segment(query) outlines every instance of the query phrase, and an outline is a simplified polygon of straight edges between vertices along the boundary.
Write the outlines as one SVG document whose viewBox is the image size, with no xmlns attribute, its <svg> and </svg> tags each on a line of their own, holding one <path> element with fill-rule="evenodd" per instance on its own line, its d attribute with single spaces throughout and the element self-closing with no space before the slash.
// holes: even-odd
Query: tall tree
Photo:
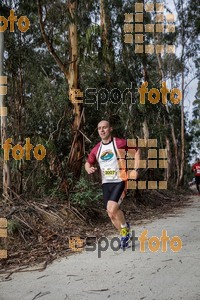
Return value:
<svg viewBox="0 0 200 300">
<path fill-rule="evenodd" d="M 68 84 L 69 94 L 69 98 L 71 98 L 75 90 L 79 89 L 78 62 L 78 37 L 77 30 L 78 8 L 78 0 L 68 0 L 65 4 L 68 12 L 69 20 L 68 28 L 69 50 L 69 61 L 66 63 L 63 62 L 55 48 L 53 43 L 53 39 L 54 38 L 50 39 L 45 27 L 46 26 L 45 22 L 47 15 L 47 11 L 45 17 L 43 12 L 43 8 L 40 0 L 37 0 L 40 26 L 42 35 L 45 42 L 50 53 L 59 67 L 63 73 Z M 84 113 L 82 104 L 75 101 L 71 104 L 73 104 L 73 119 L 72 124 L 73 140 L 72 147 L 70 152 L 68 161 L 70 169 L 73 174 L 75 178 L 79 178 L 81 171 L 83 155 L 83 137 L 80 132 L 81 127 L 82 128 L 84 117 L 83 119 Z M 67 64 L 70 66 L 67 69 Z M 59 4 L 62 6 L 62 3 Z"/>
<path fill-rule="evenodd" d="M 103 71 L 105 75 L 105 78 L 108 84 L 108 86 L 111 86 L 111 78 L 114 71 L 115 66 L 114 55 L 113 43 L 112 38 L 113 40 L 112 30 L 111 17 L 111 13 L 109 7 L 109 1 L 107 0 L 100 0 L 100 15 L 101 35 L 101 41 L 102 57 Z"/>
<path fill-rule="evenodd" d="M 192 142 L 191 157 L 192 161 L 195 157 L 199 158 L 200 146 L 200 138 L 199 140 L 200 134 L 200 80 L 198 83 L 198 87 L 197 92 L 195 96 L 195 100 L 193 102 L 193 108 L 192 119 L 190 122 L 190 134 L 192 138 Z"/>
<path fill-rule="evenodd" d="M 4 160 L 4 154 L 3 156 L 3 196 L 8 197 L 10 193 L 9 190 L 11 184 L 10 177 L 10 173 L 9 162 L 8 160 Z M 4 33 L 2 32 L 0 32 L 0 77 L 3 76 L 4 72 L 3 71 L 4 51 Z M 7 117 L 5 116 L 1 116 L 1 143 L 2 147 L 7 138 Z M 4 95 L 0 93 L 0 108 L 5 107 L 5 95 Z"/>
<path fill-rule="evenodd" d="M 187 1 L 183 0 L 179 0 L 174 3 L 176 9 L 178 20 L 178 43 L 181 48 L 180 62 L 182 66 L 181 71 L 181 87 L 182 91 L 181 114 L 181 142 L 180 165 L 180 173 L 178 179 L 178 185 L 182 185 L 184 177 L 185 155 L 185 119 L 184 106 L 186 89 L 191 81 L 194 79 L 189 78 L 189 83 L 186 83 L 187 76 L 189 71 L 187 66 L 187 62 L 189 63 L 192 57 L 194 58 L 196 53 L 197 56 L 199 48 L 197 27 L 196 25 L 198 18 L 198 14 L 196 8 L 198 5 L 198 0 Z"/>
</svg>

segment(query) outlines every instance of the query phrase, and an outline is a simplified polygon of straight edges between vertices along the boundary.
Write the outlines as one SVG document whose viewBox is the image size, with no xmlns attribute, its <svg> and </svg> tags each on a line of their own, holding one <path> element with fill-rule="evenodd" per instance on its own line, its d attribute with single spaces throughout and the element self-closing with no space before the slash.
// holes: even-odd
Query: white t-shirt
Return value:
<svg viewBox="0 0 200 300">
<path fill-rule="evenodd" d="M 98 161 L 100 166 L 102 178 L 102 183 L 121 182 L 122 180 L 119 175 L 119 167 L 117 158 L 116 151 L 114 147 L 114 143 L 112 140 L 111 142 L 107 144 L 103 144 L 102 142 L 100 150 L 98 157 Z"/>
</svg>

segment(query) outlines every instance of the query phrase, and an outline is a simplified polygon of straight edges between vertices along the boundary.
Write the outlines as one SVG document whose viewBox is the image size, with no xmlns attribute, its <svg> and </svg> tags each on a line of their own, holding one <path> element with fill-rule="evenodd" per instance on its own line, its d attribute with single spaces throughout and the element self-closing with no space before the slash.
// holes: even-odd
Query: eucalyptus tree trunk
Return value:
<svg viewBox="0 0 200 300">
<path fill-rule="evenodd" d="M 147 120 L 147 116 L 146 118 L 147 114 L 146 107 L 145 108 L 144 120 L 142 124 L 143 133 L 146 145 L 147 148 L 147 144 L 149 137 L 149 130 Z M 147 82 L 148 80 L 147 64 L 146 63 L 146 53 L 143 57 L 142 62 L 143 68 L 143 72 L 144 82 Z"/>
<path fill-rule="evenodd" d="M 172 162 L 172 155 L 170 147 L 170 143 L 169 139 L 167 135 L 165 135 L 165 140 L 167 152 L 167 160 L 168 162 L 165 174 L 165 180 L 169 181 L 170 177 L 171 179 Z"/>
<path fill-rule="evenodd" d="M 184 176 L 185 156 L 185 121 L 184 108 L 185 88 L 185 65 L 184 61 L 185 51 L 185 32 L 184 28 L 185 26 L 185 22 L 184 18 L 182 18 L 181 31 L 181 44 L 182 48 L 181 57 L 181 61 L 183 68 L 182 66 L 181 74 L 182 84 L 181 82 L 182 94 L 181 113 L 181 155 L 180 168 L 180 172 L 179 177 L 177 181 L 177 185 L 183 185 L 184 183 Z M 181 15 L 183 16 L 184 14 L 183 1 L 181 1 Z"/>
<path fill-rule="evenodd" d="M 184 175 L 185 157 L 185 123 L 184 106 L 184 90 L 185 80 L 184 71 L 183 69 L 181 74 L 182 80 L 182 95 L 181 112 L 181 155 L 180 170 L 179 179 L 178 177 L 177 185 L 182 185 L 184 180 Z"/>
<path fill-rule="evenodd" d="M 174 147 L 175 161 L 177 174 L 176 179 L 176 184 L 178 184 L 178 182 L 180 175 L 180 171 L 178 155 L 178 151 L 177 140 L 176 138 L 174 125 L 170 115 L 168 104 L 166 102 L 165 108 L 168 114 L 170 127 L 171 129 L 171 134 Z M 159 69 L 161 76 L 161 83 L 164 79 L 164 74 L 162 60 L 161 55 L 158 53 L 156 54 L 158 63 Z M 168 167 L 169 169 L 171 164 L 170 157 L 168 157 L 168 158 Z M 170 172 L 168 169 L 167 173 L 169 174 Z"/>
<path fill-rule="evenodd" d="M 66 1 L 66 5 L 70 16 L 70 23 L 68 29 L 69 51 L 69 67 L 63 62 L 54 48 L 53 43 L 46 32 L 45 25 L 45 20 L 43 20 L 43 11 L 41 3 L 41 0 L 37 0 L 39 20 L 40 24 L 41 32 L 44 40 L 50 53 L 59 67 L 63 73 L 68 84 L 69 90 L 69 100 L 79 88 L 78 73 L 78 45 L 77 22 L 78 0 L 70 0 Z M 72 101 L 73 109 L 73 121 L 72 125 L 73 137 L 73 141 L 69 155 L 68 160 L 68 164 L 69 168 L 73 174 L 76 179 L 80 178 L 83 156 L 83 144 L 84 140 L 79 130 L 81 129 L 83 124 L 84 115 L 83 104 L 76 100 Z"/>
<path fill-rule="evenodd" d="M 77 23 L 77 18 L 78 0 L 73 1 L 69 1 L 68 6 L 72 22 L 69 26 L 69 33 L 70 55 L 70 59 L 71 63 L 69 64 L 68 79 L 69 93 L 74 90 L 79 89 L 78 74 L 78 46 Z M 83 116 L 84 111 L 83 110 L 82 103 L 73 103 L 73 111 L 74 119 L 72 128 L 74 133 L 74 140 L 71 149 L 68 162 L 70 167 L 76 179 L 80 177 L 83 157 L 83 144 L 84 142 L 83 137 L 79 130 L 81 129 L 83 122 Z"/>
<path fill-rule="evenodd" d="M 101 40 L 102 56 L 103 70 L 105 73 L 108 84 L 111 83 L 112 77 L 112 72 L 114 71 L 115 67 L 114 54 L 114 50 L 112 40 L 112 33 L 111 18 L 109 8 L 108 9 L 109 1 L 107 0 L 100 0 L 100 15 L 101 35 Z"/>
<path fill-rule="evenodd" d="M 5 198 L 9 197 L 9 189 L 11 184 L 10 177 L 10 173 L 9 162 L 6 160 L 4 160 L 4 155 L 3 158 L 3 196 L 7 197 Z M 3 67 L 4 49 L 4 33 L 2 32 L 0 32 L 0 76 L 3 76 Z M 7 128 L 7 121 L 6 116 L 1 116 L 1 148 L 7 138 L 6 130 Z M 5 95 L 1 95 L 0 93 L 0 108 L 3 107 L 5 107 Z"/>
</svg>

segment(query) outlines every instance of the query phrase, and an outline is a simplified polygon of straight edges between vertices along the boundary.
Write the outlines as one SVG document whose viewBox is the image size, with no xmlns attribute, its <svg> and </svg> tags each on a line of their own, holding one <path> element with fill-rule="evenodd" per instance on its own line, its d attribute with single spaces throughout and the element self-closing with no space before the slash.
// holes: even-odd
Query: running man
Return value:
<svg viewBox="0 0 200 300">
<path fill-rule="evenodd" d="M 194 172 L 196 185 L 199 195 L 200 193 L 200 159 L 197 159 L 197 161 L 192 167 L 192 171 Z"/>
<path fill-rule="evenodd" d="M 127 149 L 127 141 L 124 139 L 116 138 L 112 137 L 112 131 L 113 129 L 108 121 L 102 120 L 98 125 L 98 133 L 101 139 L 101 140 L 91 151 L 85 164 L 85 169 L 88 174 L 94 173 L 97 169 L 94 165 L 98 162 L 101 171 L 102 181 L 102 185 L 104 202 L 104 206 L 114 226 L 120 231 L 121 239 L 121 247 L 125 249 L 128 245 L 128 242 L 130 238 L 130 225 L 126 222 L 124 214 L 119 206 L 125 196 L 126 184 L 127 180 L 126 171 L 126 163 L 123 150 L 120 151 L 120 149 Z M 134 152 L 135 160 L 135 166 L 134 177 L 136 177 L 132 179 L 137 179 L 138 174 L 137 170 L 139 166 L 140 151 L 136 148 L 132 148 Z"/>
</svg>

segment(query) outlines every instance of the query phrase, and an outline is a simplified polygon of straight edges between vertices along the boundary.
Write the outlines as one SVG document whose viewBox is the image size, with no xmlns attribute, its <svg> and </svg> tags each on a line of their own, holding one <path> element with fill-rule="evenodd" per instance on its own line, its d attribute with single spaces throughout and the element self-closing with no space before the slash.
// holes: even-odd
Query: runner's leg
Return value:
<svg viewBox="0 0 200 300">
<path fill-rule="evenodd" d="M 120 231 L 121 239 L 121 248 L 124 249 L 128 247 L 128 245 L 130 238 L 130 227 L 128 223 L 126 223 L 125 217 L 123 212 L 122 211 L 119 207 L 120 204 L 123 198 L 122 196 L 123 192 L 124 184 L 122 183 L 118 183 L 120 184 L 114 185 L 112 187 L 112 191 L 110 194 L 110 199 L 114 199 L 112 200 L 108 200 L 107 205 L 107 211 L 110 218 L 114 226 Z"/>
<path fill-rule="evenodd" d="M 199 193 L 200 193 L 199 185 L 200 183 L 200 176 L 195 176 L 196 187 Z"/>
<path fill-rule="evenodd" d="M 110 218 L 114 226 L 120 231 L 121 229 L 121 225 L 126 223 L 125 219 L 124 214 L 120 209 L 119 206 L 119 204 L 114 201 L 110 200 L 109 200 L 107 204 L 107 211 Z"/>
</svg>

